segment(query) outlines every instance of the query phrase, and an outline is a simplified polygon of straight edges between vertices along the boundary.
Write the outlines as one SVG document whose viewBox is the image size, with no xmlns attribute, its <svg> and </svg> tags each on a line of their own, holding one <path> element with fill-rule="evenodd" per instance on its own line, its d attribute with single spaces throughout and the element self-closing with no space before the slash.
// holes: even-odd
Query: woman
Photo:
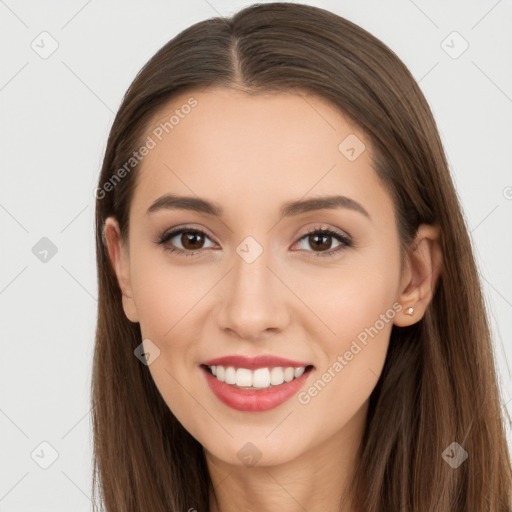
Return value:
<svg viewBox="0 0 512 512">
<path fill-rule="evenodd" d="M 319 8 L 283 3 L 249 6 L 229 18 L 215 18 L 195 24 L 167 43 L 142 69 L 127 92 L 111 129 L 97 192 L 96 218 L 99 306 L 92 389 L 95 467 L 95 480 L 106 511 L 296 511 L 511 511 L 511 472 L 489 330 L 470 241 L 432 113 L 416 82 L 399 58 L 379 40 L 347 20 Z"/>
</svg>

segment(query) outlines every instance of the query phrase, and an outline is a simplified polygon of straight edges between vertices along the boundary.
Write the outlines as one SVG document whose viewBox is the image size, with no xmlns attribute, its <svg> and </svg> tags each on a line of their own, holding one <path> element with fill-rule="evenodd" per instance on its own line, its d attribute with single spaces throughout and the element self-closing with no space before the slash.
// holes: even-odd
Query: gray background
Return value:
<svg viewBox="0 0 512 512">
<path fill-rule="evenodd" d="M 191 24 L 218 14 L 229 15 L 252 1 L 192 0 L 186 2 L 73 0 L 65 2 L 0 0 L 0 142 L 1 146 L 0 223 L 1 227 L 0 308 L 2 332 L 0 367 L 0 512 L 91 511 L 91 441 L 89 392 L 97 293 L 93 231 L 94 191 L 108 132 L 123 95 L 138 70 L 166 41 Z M 511 142 L 512 96 L 512 3 L 508 1 L 396 1 L 328 1 L 304 2 L 331 10 L 353 21 L 380 38 L 398 54 L 417 79 L 436 117 L 476 252 L 494 334 L 497 361 L 503 393 L 503 406 L 511 410 L 512 312 L 512 275 L 510 269 L 512 249 L 512 146 Z"/>
</svg>

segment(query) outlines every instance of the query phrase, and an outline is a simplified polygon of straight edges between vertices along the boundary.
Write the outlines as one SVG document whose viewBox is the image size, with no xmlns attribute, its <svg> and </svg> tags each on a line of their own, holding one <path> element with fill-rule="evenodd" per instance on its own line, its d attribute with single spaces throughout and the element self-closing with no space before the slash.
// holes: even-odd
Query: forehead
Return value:
<svg viewBox="0 0 512 512">
<path fill-rule="evenodd" d="M 369 140 L 338 108 L 322 98 L 302 92 L 278 92 L 253 94 L 234 88 L 211 88 L 182 93 L 171 100 L 157 112 L 148 125 L 144 139 L 151 148 L 139 165 L 133 208 L 145 208 L 160 195 L 171 192 L 212 198 L 217 202 L 243 208 L 261 208 L 263 204 L 280 203 L 307 196 L 342 194 L 361 202 L 365 198 L 384 201 L 384 207 L 389 206 L 389 198 L 382 188 L 372 167 Z"/>
</svg>

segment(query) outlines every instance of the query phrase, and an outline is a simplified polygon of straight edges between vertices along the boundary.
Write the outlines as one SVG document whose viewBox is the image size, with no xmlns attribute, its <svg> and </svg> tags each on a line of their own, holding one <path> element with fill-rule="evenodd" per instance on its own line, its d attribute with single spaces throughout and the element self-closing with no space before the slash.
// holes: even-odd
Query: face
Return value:
<svg viewBox="0 0 512 512">
<path fill-rule="evenodd" d="M 399 242 L 392 201 L 371 166 L 369 140 L 334 107 L 319 97 L 289 93 L 251 95 L 239 90 L 218 88 L 179 95 L 156 115 L 147 133 L 149 150 L 139 166 L 136 186 L 130 210 L 128 240 L 121 248 L 117 269 L 127 317 L 140 323 L 145 348 L 158 354 L 148 368 L 162 397 L 179 421 L 214 457 L 239 466 L 246 455 L 261 457 L 258 464 L 279 464 L 296 458 L 346 433 L 361 419 L 384 364 L 392 326 L 398 314 L 397 299 L 401 284 Z M 195 211 L 193 201 L 172 202 L 169 195 L 205 200 L 213 206 Z M 332 203 L 289 207 L 291 203 L 342 195 Z M 230 356 L 248 357 L 217 362 L 214 377 L 202 364 Z M 171 128 L 161 129 L 178 109 Z M 259 355 L 289 360 L 255 359 Z"/>
</svg>

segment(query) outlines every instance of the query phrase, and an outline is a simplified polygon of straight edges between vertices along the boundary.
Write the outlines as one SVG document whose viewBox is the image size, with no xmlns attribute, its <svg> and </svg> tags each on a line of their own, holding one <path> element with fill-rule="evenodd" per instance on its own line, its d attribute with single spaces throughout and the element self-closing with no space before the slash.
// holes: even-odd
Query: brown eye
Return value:
<svg viewBox="0 0 512 512">
<path fill-rule="evenodd" d="M 205 236 L 199 232 L 194 232 L 188 231 L 190 232 L 182 232 L 180 241 L 185 249 L 194 250 L 200 249 L 204 243 Z"/>
<path fill-rule="evenodd" d="M 177 252 L 186 255 L 195 255 L 205 247 L 205 242 L 210 239 L 205 233 L 199 230 L 188 228 L 180 228 L 163 234 L 158 243 L 171 252 Z"/>
<path fill-rule="evenodd" d="M 332 243 L 332 237 L 328 235 L 322 234 L 312 234 L 314 235 L 309 235 L 308 240 L 311 247 L 320 250 L 330 250 Z"/>
<path fill-rule="evenodd" d="M 306 252 L 312 253 L 313 256 L 332 256 L 346 248 L 352 246 L 352 241 L 348 236 L 330 229 L 320 228 L 317 227 L 312 230 L 300 238 L 299 243 L 304 243 L 306 246 Z M 333 240 L 339 243 L 333 249 Z"/>
</svg>

